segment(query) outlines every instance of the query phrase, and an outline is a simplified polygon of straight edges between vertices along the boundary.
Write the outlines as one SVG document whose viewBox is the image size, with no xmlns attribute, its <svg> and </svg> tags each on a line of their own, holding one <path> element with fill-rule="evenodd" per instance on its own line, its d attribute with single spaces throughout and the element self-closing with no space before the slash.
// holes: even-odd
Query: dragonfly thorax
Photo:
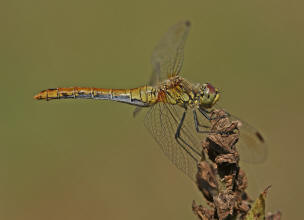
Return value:
<svg viewBox="0 0 304 220">
<path fill-rule="evenodd" d="M 203 84 L 194 84 L 179 76 L 175 76 L 170 78 L 162 83 L 158 88 L 158 96 L 157 101 L 169 103 L 175 105 L 179 105 L 182 107 L 191 107 L 198 106 L 204 108 L 204 109 L 213 107 L 216 102 L 217 102 L 219 98 L 219 94 L 218 90 L 209 83 Z"/>
</svg>

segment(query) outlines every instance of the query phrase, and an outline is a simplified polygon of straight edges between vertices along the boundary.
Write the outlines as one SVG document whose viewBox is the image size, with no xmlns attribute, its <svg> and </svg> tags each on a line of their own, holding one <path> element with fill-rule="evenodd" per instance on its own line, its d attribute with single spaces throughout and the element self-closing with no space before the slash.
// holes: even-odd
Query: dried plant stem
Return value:
<svg viewBox="0 0 304 220">
<path fill-rule="evenodd" d="M 201 161 L 198 166 L 198 171 L 196 176 L 198 189 L 201 191 L 208 205 L 208 208 L 198 204 L 197 206 L 194 200 L 192 206 L 194 212 L 201 220 L 230 219 L 250 219 L 247 214 L 250 212 L 252 205 L 252 201 L 246 192 L 246 190 L 248 183 L 245 172 L 239 167 L 239 154 L 236 147 L 236 144 L 239 138 L 238 121 L 233 121 L 231 122 L 224 111 L 220 110 L 213 110 L 211 117 L 215 119 L 211 121 L 211 129 L 213 132 L 204 140 Z M 280 219 L 281 214 L 279 213 L 267 216 L 266 219 Z M 265 216 L 258 214 L 255 219 L 265 219 Z M 263 194 L 266 196 L 267 189 Z"/>
</svg>

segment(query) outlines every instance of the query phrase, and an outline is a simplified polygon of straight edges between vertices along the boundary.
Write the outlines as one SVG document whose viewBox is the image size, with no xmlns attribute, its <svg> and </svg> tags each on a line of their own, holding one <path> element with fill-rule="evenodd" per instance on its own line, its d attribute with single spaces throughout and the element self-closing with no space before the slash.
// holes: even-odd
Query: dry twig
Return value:
<svg viewBox="0 0 304 220">
<path fill-rule="evenodd" d="M 246 192 L 246 190 L 248 183 L 245 172 L 239 167 L 239 155 L 236 146 L 236 144 L 239 138 L 238 121 L 233 121 L 231 122 L 224 111 L 220 110 L 214 110 L 211 117 L 216 119 L 211 120 L 211 129 L 214 133 L 210 134 L 203 143 L 202 159 L 198 166 L 197 179 L 197 185 L 207 202 L 208 206 L 196 205 L 195 201 L 193 201 L 192 207 L 195 214 L 202 220 L 229 219 L 264 219 L 266 215 L 250 211 L 252 208 L 252 201 Z M 271 220 L 279 220 L 281 216 L 280 212 L 268 215 L 266 219 Z M 261 200 L 257 200 L 255 203 L 260 202 L 264 202 L 268 188 L 261 194 Z M 250 214 L 254 218 L 248 217 Z"/>
</svg>

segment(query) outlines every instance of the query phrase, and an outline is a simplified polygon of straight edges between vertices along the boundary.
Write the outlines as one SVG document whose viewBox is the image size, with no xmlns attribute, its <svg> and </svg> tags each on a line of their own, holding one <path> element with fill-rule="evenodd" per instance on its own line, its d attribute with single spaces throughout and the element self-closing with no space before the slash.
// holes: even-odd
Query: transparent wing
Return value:
<svg viewBox="0 0 304 220">
<path fill-rule="evenodd" d="M 151 63 L 152 63 L 153 71 L 152 75 L 150 79 L 150 85 L 154 85 L 158 82 L 166 79 L 171 76 L 178 75 L 180 72 L 183 64 L 183 60 L 184 48 L 185 42 L 190 29 L 190 21 L 181 21 L 170 28 L 166 34 L 162 38 L 155 48 L 152 54 Z"/>
<path fill-rule="evenodd" d="M 197 172 L 197 164 L 201 159 L 201 154 L 202 148 L 201 144 L 203 137 L 196 132 L 193 121 L 193 116 L 192 112 L 188 112 L 182 127 L 180 135 L 183 140 L 191 146 L 191 147 L 186 146 L 182 147 L 175 139 L 175 134 L 179 123 L 182 117 L 183 109 L 177 106 L 170 105 L 163 103 L 157 103 L 148 111 L 145 117 L 145 125 L 161 148 L 164 153 L 175 166 L 186 174 L 191 179 L 195 182 L 195 176 Z"/>
<path fill-rule="evenodd" d="M 231 121 L 239 121 L 240 123 L 239 129 L 240 131 L 240 136 L 239 140 L 237 144 L 238 150 L 240 154 L 240 160 L 247 163 L 256 164 L 264 162 L 267 159 L 268 151 L 267 145 L 263 136 L 260 131 L 259 131 L 251 125 L 238 117 L 231 114 L 218 104 L 216 104 L 216 108 L 219 109 L 223 109 L 228 115 Z"/>
<path fill-rule="evenodd" d="M 169 29 L 156 46 L 152 54 L 151 61 L 153 70 L 151 76 L 149 80 L 148 85 L 156 85 L 163 80 L 167 79 L 171 76 L 178 75 L 180 72 L 183 64 L 184 48 L 185 42 L 190 29 L 191 25 L 189 21 L 182 21 L 169 28 Z M 142 108 L 136 107 L 133 113 L 133 118 L 140 112 Z"/>
<path fill-rule="evenodd" d="M 231 115 L 230 114 L 230 119 L 235 121 L 236 120 L 240 122 L 240 136 L 239 141 L 237 144 L 240 155 L 240 159 L 245 162 L 254 163 L 261 163 L 265 161 L 267 159 L 268 149 L 264 139 L 261 133 L 255 128 L 246 122 L 235 116 Z"/>
</svg>

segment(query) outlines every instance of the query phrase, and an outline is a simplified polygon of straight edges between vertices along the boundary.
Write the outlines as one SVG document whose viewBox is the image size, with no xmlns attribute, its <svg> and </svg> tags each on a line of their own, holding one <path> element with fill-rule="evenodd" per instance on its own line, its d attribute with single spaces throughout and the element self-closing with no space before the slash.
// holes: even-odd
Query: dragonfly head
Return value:
<svg viewBox="0 0 304 220">
<path fill-rule="evenodd" d="M 200 105 L 205 108 L 211 108 L 219 99 L 220 95 L 218 89 L 214 87 L 209 83 L 206 83 L 205 85 L 204 83 L 200 89 Z"/>
</svg>

